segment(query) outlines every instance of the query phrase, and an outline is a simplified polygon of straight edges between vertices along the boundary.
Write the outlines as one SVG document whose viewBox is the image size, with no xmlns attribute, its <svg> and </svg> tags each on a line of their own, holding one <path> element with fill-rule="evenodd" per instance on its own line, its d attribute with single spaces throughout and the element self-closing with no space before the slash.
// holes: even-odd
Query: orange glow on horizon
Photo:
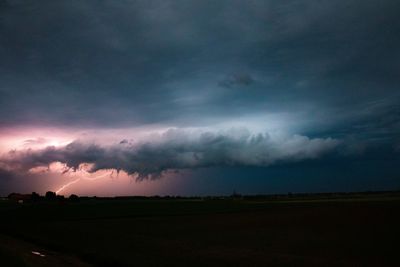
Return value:
<svg viewBox="0 0 400 267">
<path fill-rule="evenodd" d="M 18 170 L 19 166 L 11 166 L 4 165 L 10 170 L 14 168 L 16 172 L 23 171 L 17 175 L 23 176 L 27 175 L 33 179 L 27 182 L 33 185 L 39 181 L 41 181 L 34 190 L 39 192 L 54 191 L 58 194 L 101 195 L 105 196 L 120 195 L 148 195 L 161 194 L 167 190 L 174 190 L 179 187 L 176 179 L 172 182 L 167 182 L 163 179 L 156 177 L 148 177 L 150 179 L 138 180 L 139 173 L 129 174 L 122 170 L 110 169 L 105 169 L 94 171 L 92 170 L 93 164 L 87 163 L 80 164 L 78 168 L 74 169 L 61 162 L 52 162 L 51 164 L 33 167 L 28 170 Z M 74 129 L 41 127 L 35 128 L 23 127 L 19 127 L 4 129 L 0 129 L 0 157 L 3 156 L 6 160 L 10 151 L 22 152 L 30 150 L 41 150 L 47 147 L 52 146 L 61 148 L 75 141 L 91 142 L 107 146 L 117 145 L 123 140 L 149 140 L 160 137 L 169 128 L 155 125 L 146 127 L 113 129 Z M 166 171 L 162 173 L 162 178 L 173 179 L 179 175 L 171 171 Z"/>
</svg>

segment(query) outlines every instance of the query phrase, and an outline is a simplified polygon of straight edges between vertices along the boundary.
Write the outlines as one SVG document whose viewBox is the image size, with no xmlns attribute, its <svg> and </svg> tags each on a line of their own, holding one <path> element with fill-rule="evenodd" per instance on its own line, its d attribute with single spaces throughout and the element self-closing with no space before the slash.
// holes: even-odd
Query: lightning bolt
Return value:
<svg viewBox="0 0 400 267">
<path fill-rule="evenodd" d="M 56 194 L 60 194 L 59 193 L 67 188 L 72 185 L 79 182 L 79 181 L 84 180 L 90 181 L 94 181 L 108 177 L 106 176 L 112 177 L 113 172 L 110 173 L 112 174 L 107 173 L 94 177 L 90 177 L 93 175 L 85 171 L 81 171 L 83 172 L 82 174 L 83 176 L 80 177 L 61 186 L 57 191 L 56 189 Z M 86 178 L 84 175 L 87 175 Z"/>
<path fill-rule="evenodd" d="M 57 190 L 56 191 L 57 196 L 60 192 L 69 187 L 69 186 L 78 182 L 82 179 L 81 178 L 77 178 L 77 179 L 67 183 L 63 185 Z"/>
</svg>

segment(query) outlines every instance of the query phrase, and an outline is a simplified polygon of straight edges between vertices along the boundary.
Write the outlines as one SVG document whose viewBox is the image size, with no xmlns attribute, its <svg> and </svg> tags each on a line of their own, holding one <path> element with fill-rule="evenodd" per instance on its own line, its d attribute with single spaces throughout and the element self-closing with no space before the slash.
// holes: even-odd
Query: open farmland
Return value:
<svg viewBox="0 0 400 267">
<path fill-rule="evenodd" d="M 398 255 L 400 231 L 400 198 L 395 195 L 378 195 L 357 197 L 351 195 L 344 197 L 328 198 L 322 197 L 267 199 L 195 199 L 86 199 L 76 203 L 62 202 L 46 202 L 19 204 L 4 200 L 1 204 L 2 221 L 1 219 L 0 254 L 9 266 L 52 266 L 47 262 L 52 261 L 61 266 L 399 266 L 400 262 Z M 37 251 L 47 256 L 41 257 L 31 253 Z"/>
</svg>

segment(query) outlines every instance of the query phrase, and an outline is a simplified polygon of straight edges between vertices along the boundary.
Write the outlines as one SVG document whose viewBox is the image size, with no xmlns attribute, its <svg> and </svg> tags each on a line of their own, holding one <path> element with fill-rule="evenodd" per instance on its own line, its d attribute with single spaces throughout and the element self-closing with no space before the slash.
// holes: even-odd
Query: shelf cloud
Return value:
<svg viewBox="0 0 400 267">
<path fill-rule="evenodd" d="M 334 150 L 340 142 L 331 138 L 309 138 L 301 135 L 283 136 L 274 136 L 267 133 L 253 134 L 245 128 L 220 132 L 184 130 L 180 129 L 170 129 L 160 134 L 154 135 L 145 141 L 138 140 L 129 142 L 125 139 L 119 143 L 107 146 L 89 142 L 75 141 L 65 146 L 59 147 L 52 146 L 43 149 L 31 150 L 12 151 L 0 159 L 0 164 L 8 168 L 26 172 L 33 168 L 49 165 L 54 162 L 60 162 L 73 169 L 77 169 L 82 163 L 90 163 L 92 172 L 104 169 L 111 169 L 122 170 L 130 174 L 138 174 L 140 178 L 153 177 L 159 177 L 163 171 L 202 168 L 220 166 L 267 166 L 281 162 L 291 162 L 317 158 Z"/>
</svg>

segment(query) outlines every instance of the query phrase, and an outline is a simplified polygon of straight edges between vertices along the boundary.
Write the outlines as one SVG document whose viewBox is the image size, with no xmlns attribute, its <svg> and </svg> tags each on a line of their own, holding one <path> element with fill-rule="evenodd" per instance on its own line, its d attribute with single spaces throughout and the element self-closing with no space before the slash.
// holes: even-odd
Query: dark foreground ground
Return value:
<svg viewBox="0 0 400 267">
<path fill-rule="evenodd" d="M 17 204 L 4 199 L 0 203 L 1 220 L 0 225 L 0 266 L 191 266 L 400 266 L 400 197 L 396 194 L 376 194 L 359 197 L 350 195 L 333 199 L 316 197 L 307 198 L 269 199 L 127 199 L 112 200 L 92 199 L 73 203 L 45 202 L 26 204 Z M 34 255 L 32 251 L 38 252 L 45 256 Z"/>
</svg>

